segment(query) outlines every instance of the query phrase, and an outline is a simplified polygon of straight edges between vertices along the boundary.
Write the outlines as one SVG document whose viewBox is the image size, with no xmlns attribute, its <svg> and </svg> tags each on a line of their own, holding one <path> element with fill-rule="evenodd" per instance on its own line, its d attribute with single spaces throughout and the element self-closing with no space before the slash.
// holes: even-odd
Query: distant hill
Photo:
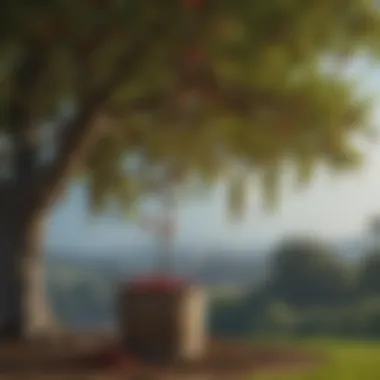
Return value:
<svg viewBox="0 0 380 380">
<path fill-rule="evenodd" d="M 74 327 L 83 328 L 112 326 L 115 317 L 113 313 L 114 308 L 115 294 L 121 282 L 130 280 L 136 276 L 152 272 L 152 252 L 139 252 L 134 255 L 110 255 L 106 253 L 92 257 L 88 255 L 69 253 L 49 253 L 45 259 L 48 296 L 55 312 L 64 324 Z M 173 271 L 177 274 L 192 282 L 202 284 L 214 291 L 218 288 L 229 289 L 233 288 L 235 292 L 244 291 L 262 282 L 265 278 L 266 264 L 265 255 L 251 257 L 247 255 L 231 256 L 214 252 L 209 256 L 203 257 L 179 254 L 175 256 Z"/>
<path fill-rule="evenodd" d="M 224 251 L 219 254 L 216 251 L 211 254 L 203 256 L 182 255 L 180 252 L 173 255 L 173 269 L 174 273 L 195 282 L 205 284 L 219 284 L 226 285 L 231 284 L 245 286 L 261 281 L 263 274 L 263 270 L 266 264 L 267 259 L 267 255 L 226 255 Z M 109 255 L 106 253 L 92 257 L 88 255 L 69 253 L 53 253 L 49 252 L 46 257 L 46 264 L 48 269 L 49 277 L 57 277 L 57 272 L 61 277 L 62 273 L 70 277 L 69 273 L 76 273 L 80 276 L 84 273 L 92 273 L 92 276 L 109 277 L 127 280 L 140 274 L 145 274 L 154 271 L 154 254 L 151 252 L 142 252 L 137 252 L 133 255 L 119 255 L 115 254 Z"/>
<path fill-rule="evenodd" d="M 132 252 L 98 252 L 94 255 L 81 252 L 64 252 L 60 251 L 48 252 L 46 256 L 46 266 L 48 294 L 56 314 L 61 318 L 63 322 L 73 327 L 108 326 L 113 324 L 114 318 L 113 312 L 114 308 L 115 294 L 121 282 L 130 280 L 136 276 L 152 272 L 156 251 L 136 249 Z M 224 293 L 230 290 L 237 293 L 259 286 L 267 277 L 271 255 L 265 250 L 253 252 L 248 250 L 240 250 L 230 253 L 225 250 L 213 250 L 212 252 L 191 254 L 190 250 L 175 252 L 173 256 L 173 269 L 174 273 L 196 283 L 203 284 L 216 293 L 218 288 Z M 359 260 L 369 245 L 364 239 L 353 239 L 335 243 L 338 255 L 348 260 Z"/>
</svg>

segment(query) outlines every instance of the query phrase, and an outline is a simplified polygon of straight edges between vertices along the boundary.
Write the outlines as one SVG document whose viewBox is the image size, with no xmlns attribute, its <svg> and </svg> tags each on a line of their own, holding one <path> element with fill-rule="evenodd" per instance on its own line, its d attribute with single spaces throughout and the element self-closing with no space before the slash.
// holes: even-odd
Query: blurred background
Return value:
<svg viewBox="0 0 380 380">
<path fill-rule="evenodd" d="M 54 324 L 75 331 L 117 330 L 116 295 L 121 283 L 155 273 L 178 276 L 206 287 L 209 298 L 208 328 L 212 336 L 237 339 L 326 337 L 356 341 L 380 339 L 380 169 L 378 91 L 380 84 L 379 54 L 380 14 L 378 0 L 265 1 L 247 0 L 48 0 L 2 0 L 0 12 L 0 338 L 32 337 L 36 331 L 49 335 Z"/>
</svg>

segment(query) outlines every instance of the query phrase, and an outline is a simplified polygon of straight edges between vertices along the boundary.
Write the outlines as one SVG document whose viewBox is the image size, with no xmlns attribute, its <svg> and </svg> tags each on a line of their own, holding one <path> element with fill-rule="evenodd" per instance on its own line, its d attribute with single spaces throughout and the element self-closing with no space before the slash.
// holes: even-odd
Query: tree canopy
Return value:
<svg viewBox="0 0 380 380">
<path fill-rule="evenodd" d="M 363 261 L 360 273 L 360 289 L 362 293 L 369 294 L 378 294 L 380 287 L 379 275 L 380 271 L 380 253 L 378 247 L 369 251 Z"/>
<path fill-rule="evenodd" d="M 201 177 L 202 183 L 223 177 L 231 180 L 230 202 L 234 211 L 243 211 L 244 181 L 248 175 L 257 175 L 269 203 L 276 201 L 283 163 L 293 163 L 302 181 L 309 180 L 316 162 L 339 168 L 350 168 L 359 162 L 360 155 L 352 142 L 352 135 L 368 128 L 368 99 L 359 99 L 353 82 L 341 75 L 342 66 L 360 54 L 377 55 L 380 13 L 373 0 L 266 1 L 246 0 L 75 0 L 3 0 L 0 15 L 0 83 L 1 125 L 17 151 L 20 134 L 35 136 L 36 146 L 52 145 L 56 147 L 54 158 L 38 164 L 38 186 L 59 187 L 59 179 L 78 174 L 87 178 L 93 207 L 102 209 L 112 200 L 126 207 L 143 194 L 159 191 L 164 186 L 181 184 L 186 178 Z M 28 109 L 28 121 L 21 129 L 17 119 L 21 106 Z M 126 157 L 138 157 L 137 164 L 126 166 Z M 82 168 L 72 171 L 80 157 L 83 162 Z M 83 152 L 87 144 L 94 148 Z M 44 170 L 43 178 L 39 174 L 41 166 Z M 70 173 L 66 170 L 72 160 Z M 48 139 L 48 131 L 54 138 Z"/>
<path fill-rule="evenodd" d="M 346 301 L 346 298 L 352 285 L 352 277 L 349 272 L 339 260 L 332 248 L 325 244 L 314 239 L 289 239 L 281 244 L 275 253 L 273 260 L 273 272 L 271 284 L 269 284 L 270 294 L 275 297 L 282 299 L 294 306 L 324 305 L 334 305 Z"/>
</svg>

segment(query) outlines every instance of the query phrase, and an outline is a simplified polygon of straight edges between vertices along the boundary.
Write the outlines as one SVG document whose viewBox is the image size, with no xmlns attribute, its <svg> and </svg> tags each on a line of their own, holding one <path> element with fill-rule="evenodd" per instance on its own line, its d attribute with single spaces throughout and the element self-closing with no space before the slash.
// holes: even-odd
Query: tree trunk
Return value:
<svg viewBox="0 0 380 380">
<path fill-rule="evenodd" d="M 95 119 L 103 105 L 114 93 L 120 82 L 133 76 L 134 71 L 145 58 L 144 54 L 150 51 L 149 43 L 155 35 L 155 23 L 123 54 L 107 81 L 85 99 L 75 119 L 66 126 L 65 131 L 60 138 L 61 146 L 54 161 L 47 170 L 39 168 L 36 161 L 38 149 L 33 132 L 38 123 L 31 108 L 31 104 L 38 81 L 45 68 L 50 47 L 32 38 L 26 43 L 25 54 L 14 74 L 14 86 L 9 113 L 9 121 L 14 147 L 14 168 L 13 179 L 8 183 L 0 184 L 0 340 L 6 339 L 27 338 L 50 334 L 54 326 L 46 303 L 43 267 L 42 247 L 46 213 L 50 210 L 63 183 L 69 178 L 76 165 L 86 157 L 88 151 L 93 145 L 93 135 L 96 131 Z"/>
<path fill-rule="evenodd" d="M 21 277 L 24 282 L 23 289 L 20 295 L 23 312 L 23 336 L 29 338 L 41 337 L 52 334 L 56 327 L 51 308 L 48 304 L 46 293 L 45 273 L 43 245 L 45 233 L 45 227 L 46 217 L 43 215 L 38 217 L 29 224 L 26 234 L 26 245 L 24 249 L 23 248 Z"/>
<path fill-rule="evenodd" d="M 44 278 L 43 242 L 45 217 L 43 216 L 31 221 L 26 227 L 11 227 L 12 233 L 1 235 L 0 250 L 1 261 L 0 266 L 0 339 L 9 340 L 15 340 L 23 338 L 39 338 L 51 334 L 54 328 L 53 317 L 47 304 L 46 289 Z M 8 227 L 2 230 L 11 232 Z"/>
<path fill-rule="evenodd" d="M 51 47 L 32 35 L 26 42 L 19 62 L 15 67 L 12 77 L 12 90 L 10 98 L 8 121 L 12 143 L 11 166 L 12 178 L 2 178 L 0 186 L 0 339 L 12 339 L 24 337 L 32 337 L 43 334 L 50 328 L 50 317 L 45 302 L 45 295 L 44 272 L 42 256 L 44 225 L 46 212 L 37 204 L 33 204 L 34 194 L 34 188 L 40 179 L 38 172 L 38 163 L 39 143 L 36 137 L 38 125 L 40 121 L 35 114 L 32 101 L 35 95 L 38 84 L 47 66 Z"/>
</svg>

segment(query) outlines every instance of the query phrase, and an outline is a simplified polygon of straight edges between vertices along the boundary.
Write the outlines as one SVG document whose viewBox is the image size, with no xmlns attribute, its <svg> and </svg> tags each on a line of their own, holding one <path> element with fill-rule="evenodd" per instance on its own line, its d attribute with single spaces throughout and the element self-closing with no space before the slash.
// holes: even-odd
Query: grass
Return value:
<svg viewBox="0 0 380 380">
<path fill-rule="evenodd" d="M 252 375 L 250 380 L 380 380 L 380 341 L 339 341 L 326 338 L 298 341 L 287 339 L 278 340 L 263 338 L 255 341 L 254 346 L 261 350 L 272 349 L 278 346 L 291 353 L 299 355 L 301 351 L 307 353 L 306 357 L 309 357 L 308 352 L 322 354 L 324 359 L 321 364 L 316 367 L 307 370 L 298 368 L 291 372 L 285 372 L 281 365 L 277 367 L 277 372 L 264 372 Z M 62 347 L 56 347 L 57 351 L 47 347 L 41 347 L 32 351 L 27 347 L 15 347 L 13 351 L 6 346 L 2 353 L 3 361 L 0 365 L 0 378 L 18 378 L 39 379 L 43 377 L 49 379 L 67 378 L 80 379 L 102 378 L 107 379 L 127 378 L 125 372 L 121 375 L 117 373 L 113 374 L 107 370 L 99 372 L 99 378 L 97 375 L 93 377 L 84 370 L 74 368 L 69 377 L 63 377 L 59 369 L 53 367 L 49 375 L 43 374 L 45 366 L 33 365 L 38 362 L 49 364 L 49 356 L 51 361 L 56 357 L 66 357 L 67 346 L 63 345 Z M 238 352 L 238 363 L 245 354 L 246 350 L 239 342 L 226 343 L 216 342 L 214 353 Z M 2 370 L 10 364 L 16 363 L 16 371 L 11 370 L 12 377 L 3 376 Z M 28 367 L 32 363 L 32 373 L 35 369 L 35 377 L 25 376 L 22 369 Z M 250 369 L 252 352 L 248 350 L 247 356 Z M 180 379 L 185 377 L 178 376 L 170 378 Z M 202 377 L 193 375 L 194 379 Z M 266 371 L 265 365 L 261 370 Z M 25 367 L 21 364 L 25 360 Z M 276 368 L 275 362 L 272 368 Z M 159 377 L 155 375 L 151 379 Z M 7 375 L 6 369 L 3 374 Z M 62 361 L 61 366 L 66 362 Z"/>
<path fill-rule="evenodd" d="M 319 368 L 302 373 L 280 374 L 267 374 L 254 376 L 252 380 L 380 380 L 380 342 L 344 341 L 333 341 L 324 339 L 305 342 L 292 342 L 291 345 L 303 349 L 315 349 L 326 354 L 327 358 L 326 362 Z M 289 341 L 285 344 L 289 347 Z"/>
</svg>

